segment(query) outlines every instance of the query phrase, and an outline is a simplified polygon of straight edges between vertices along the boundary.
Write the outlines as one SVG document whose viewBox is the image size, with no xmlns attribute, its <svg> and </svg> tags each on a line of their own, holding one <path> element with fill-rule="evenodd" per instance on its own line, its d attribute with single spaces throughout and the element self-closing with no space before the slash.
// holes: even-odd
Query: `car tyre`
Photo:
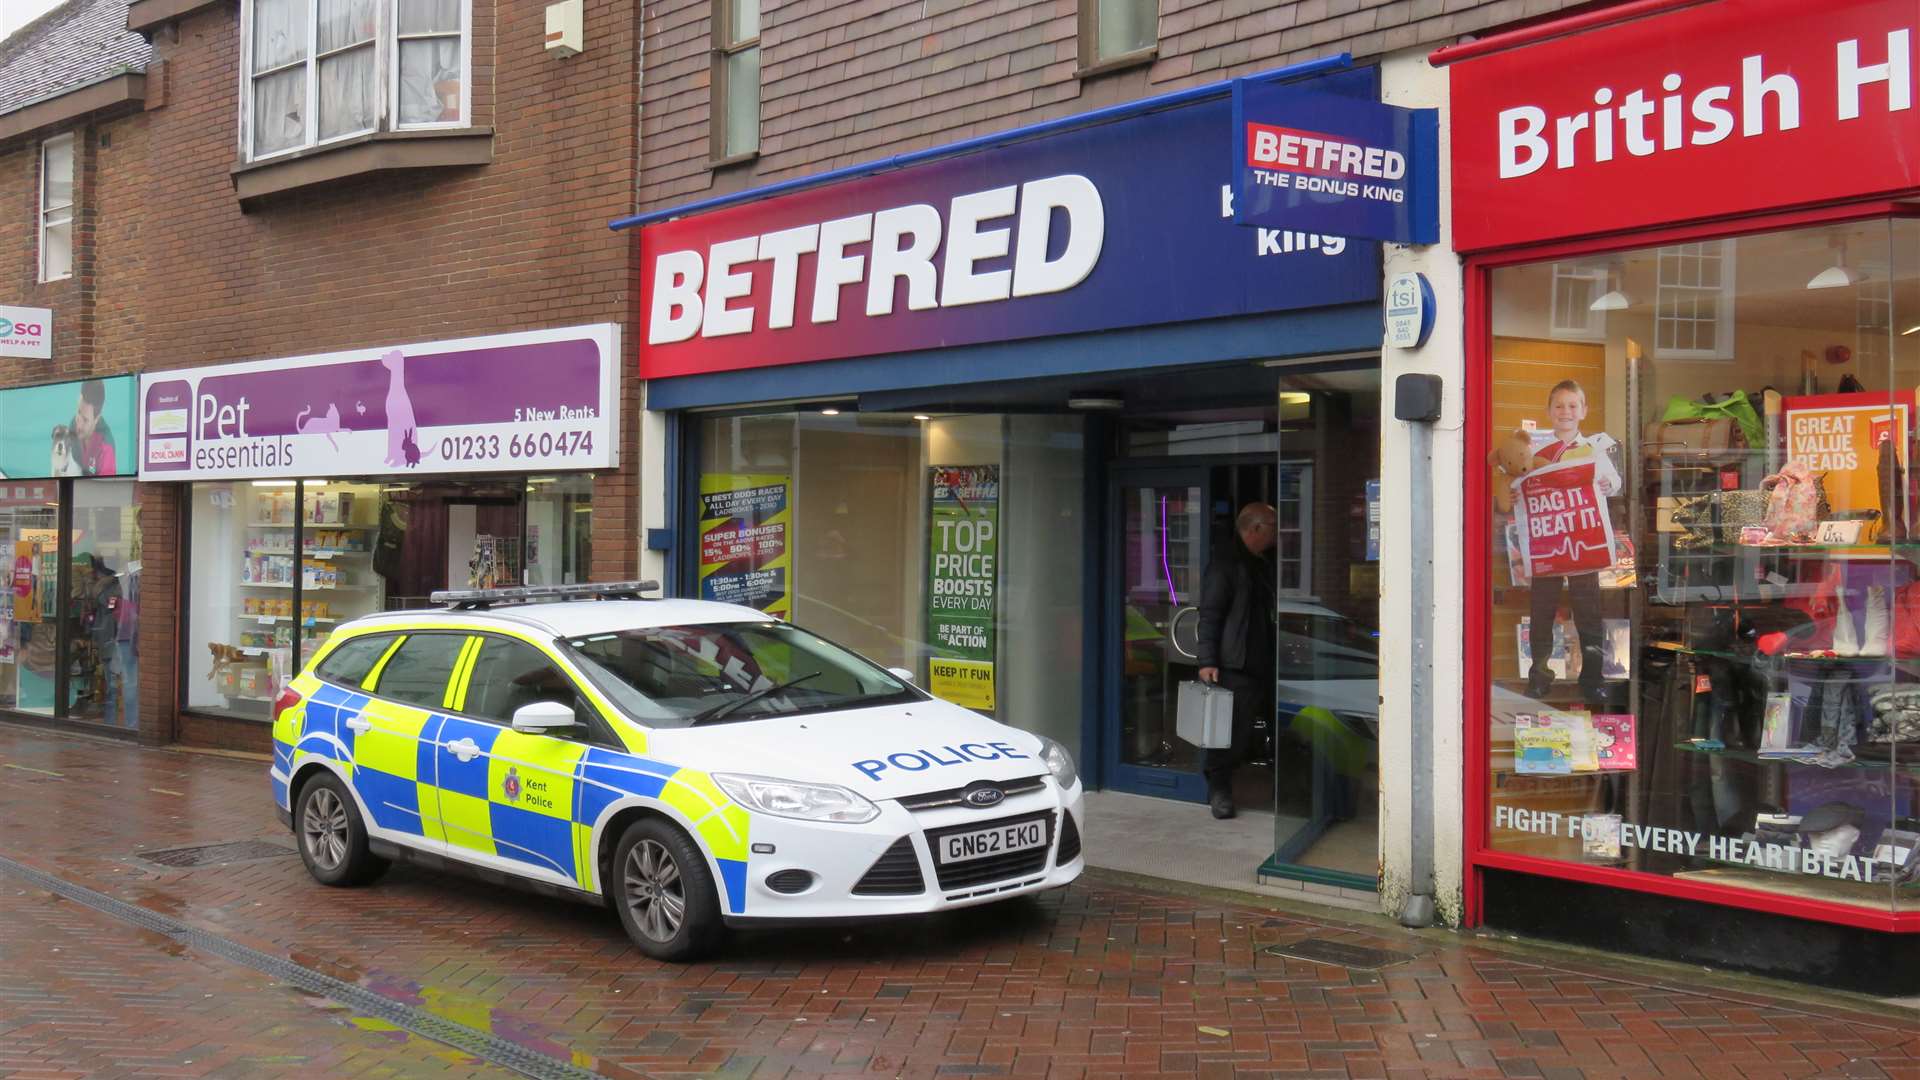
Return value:
<svg viewBox="0 0 1920 1080">
<path fill-rule="evenodd" d="M 649 958 L 684 963 L 700 957 L 717 945 L 724 931 L 713 877 L 703 853 L 687 834 L 671 823 L 658 818 L 644 818 L 630 824 L 619 841 L 608 878 L 614 905 L 630 938 Z"/>
<path fill-rule="evenodd" d="M 364 825 L 353 799 L 342 782 L 331 773 L 320 773 L 301 788 L 295 811 L 295 833 L 302 859 L 314 880 L 331 887 L 352 887 L 367 884 L 379 876 L 388 866 L 388 861 L 372 854 Z"/>
</svg>

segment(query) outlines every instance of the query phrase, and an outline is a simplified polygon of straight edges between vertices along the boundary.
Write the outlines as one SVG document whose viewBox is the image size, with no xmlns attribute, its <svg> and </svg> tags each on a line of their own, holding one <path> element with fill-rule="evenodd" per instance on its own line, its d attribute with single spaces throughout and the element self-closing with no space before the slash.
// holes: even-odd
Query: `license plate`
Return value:
<svg viewBox="0 0 1920 1080">
<path fill-rule="evenodd" d="M 939 856 L 942 862 L 950 864 L 1043 847 L 1047 844 L 1046 823 L 1043 819 L 995 826 L 968 832 L 944 835 L 940 840 Z"/>
</svg>

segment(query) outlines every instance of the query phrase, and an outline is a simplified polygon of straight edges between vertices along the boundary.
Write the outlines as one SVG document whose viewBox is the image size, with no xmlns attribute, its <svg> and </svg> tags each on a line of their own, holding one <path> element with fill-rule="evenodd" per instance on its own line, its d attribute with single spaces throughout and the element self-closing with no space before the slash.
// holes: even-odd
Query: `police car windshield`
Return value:
<svg viewBox="0 0 1920 1080">
<path fill-rule="evenodd" d="M 569 651 L 598 687 L 634 720 L 651 726 L 674 727 L 733 722 L 915 700 L 918 692 L 885 670 L 828 641 L 785 623 L 765 622 L 654 627 L 569 639 Z"/>
</svg>

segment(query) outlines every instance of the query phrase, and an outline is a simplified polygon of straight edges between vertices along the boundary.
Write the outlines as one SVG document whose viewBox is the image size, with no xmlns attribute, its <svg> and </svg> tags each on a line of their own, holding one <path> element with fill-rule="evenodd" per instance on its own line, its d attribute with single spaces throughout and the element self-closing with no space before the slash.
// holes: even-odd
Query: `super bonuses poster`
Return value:
<svg viewBox="0 0 1920 1080">
<path fill-rule="evenodd" d="M 997 609 L 997 554 L 999 465 L 935 466 L 930 471 L 928 633 L 935 655 L 929 660 L 928 689 L 938 698 L 988 713 L 995 708 L 995 625 Z"/>
<path fill-rule="evenodd" d="M 786 475 L 710 473 L 701 476 L 700 598 L 749 606 L 783 619 L 792 617 L 792 592 L 790 535 L 791 513 L 789 479 Z"/>
</svg>

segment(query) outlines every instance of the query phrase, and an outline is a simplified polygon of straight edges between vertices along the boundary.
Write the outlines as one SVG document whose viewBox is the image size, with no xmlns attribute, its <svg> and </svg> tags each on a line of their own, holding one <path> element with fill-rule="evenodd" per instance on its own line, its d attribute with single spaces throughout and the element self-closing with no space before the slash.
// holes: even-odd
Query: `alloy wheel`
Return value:
<svg viewBox="0 0 1920 1080">
<path fill-rule="evenodd" d="M 348 848 L 348 819 L 345 807 L 332 790 L 322 787 L 316 790 L 308 800 L 303 818 L 303 836 L 309 855 L 322 870 L 330 872 L 339 866 L 346 856 Z"/>
<path fill-rule="evenodd" d="M 686 896 L 678 863 L 661 843 L 649 838 L 642 840 L 630 850 L 623 874 L 626 897 L 634 922 L 649 939 L 664 943 L 672 940 L 679 931 L 686 915 Z"/>
</svg>

